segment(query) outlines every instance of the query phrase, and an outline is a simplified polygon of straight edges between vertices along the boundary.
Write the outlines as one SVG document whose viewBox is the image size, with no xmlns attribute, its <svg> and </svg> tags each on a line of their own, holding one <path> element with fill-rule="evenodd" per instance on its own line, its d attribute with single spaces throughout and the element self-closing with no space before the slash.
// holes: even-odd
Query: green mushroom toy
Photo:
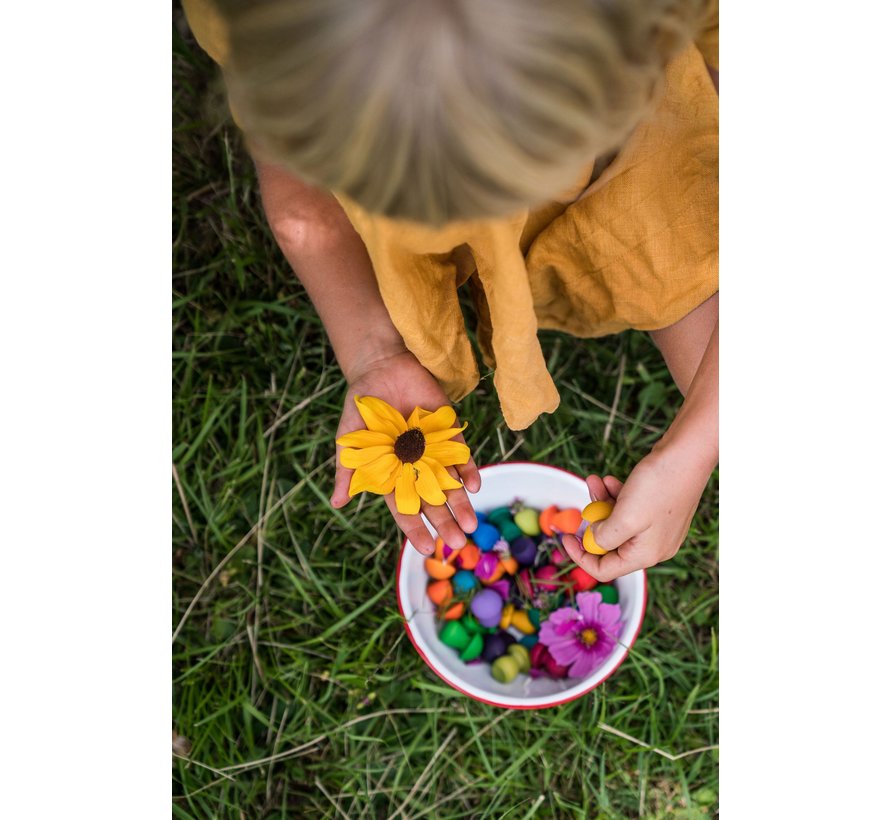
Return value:
<svg viewBox="0 0 890 820">
<path fill-rule="evenodd" d="M 439 634 L 440 641 L 448 646 L 461 652 L 465 650 L 471 641 L 470 635 L 459 621 L 448 621 Z"/>
<path fill-rule="evenodd" d="M 487 521 L 496 527 L 500 530 L 505 522 L 513 522 L 513 516 L 511 510 L 507 507 L 500 507 L 493 510 L 487 514 Z"/>
<path fill-rule="evenodd" d="M 460 653 L 460 659 L 465 662 L 473 661 L 482 654 L 484 644 L 484 640 L 482 635 L 478 633 L 473 635 L 466 647 Z"/>
<path fill-rule="evenodd" d="M 479 623 L 472 615 L 467 614 L 462 618 L 460 619 L 460 623 L 469 634 L 471 635 L 484 633 L 485 629 Z"/>
<path fill-rule="evenodd" d="M 522 531 L 514 522 L 512 513 L 510 509 L 506 507 L 500 507 L 490 512 L 487 517 L 488 522 L 497 528 L 502 539 L 510 543 L 523 535 Z"/>
</svg>

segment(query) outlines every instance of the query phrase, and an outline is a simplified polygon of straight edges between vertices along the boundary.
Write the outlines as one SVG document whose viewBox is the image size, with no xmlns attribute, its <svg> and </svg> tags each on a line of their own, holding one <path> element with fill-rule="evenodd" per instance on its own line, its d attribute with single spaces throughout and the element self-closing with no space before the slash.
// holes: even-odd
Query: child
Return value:
<svg viewBox="0 0 890 820">
<path fill-rule="evenodd" d="M 507 425 L 518 431 L 560 403 L 536 337 L 538 328 L 558 329 L 580 337 L 596 337 L 630 328 L 650 331 L 686 401 L 666 434 L 622 483 L 612 476 L 587 478 L 592 498 L 617 501 L 611 517 L 593 528 L 606 556 L 587 555 L 573 536 L 563 538 L 570 555 L 602 582 L 672 557 L 683 541 L 717 457 L 717 178 L 716 5 L 706 10 L 703 0 L 372 0 L 217 0 L 184 0 L 187 16 L 199 42 L 224 68 L 233 114 L 245 133 L 256 162 L 264 207 L 273 233 L 320 315 L 349 386 L 337 436 L 364 426 L 353 403 L 354 395 L 376 395 L 406 414 L 416 406 L 433 409 L 472 392 L 480 377 L 458 306 L 457 287 L 470 286 L 479 316 L 478 339 L 496 388 Z M 448 492 L 448 506 L 422 508 L 444 541 L 459 547 L 476 522 L 465 491 L 478 491 L 480 475 L 472 461 L 453 472 L 466 488 Z M 419 552 L 432 553 L 434 543 L 419 516 L 401 515 L 387 496 L 395 520 Z M 350 471 L 338 465 L 331 504 L 347 504 Z"/>
</svg>

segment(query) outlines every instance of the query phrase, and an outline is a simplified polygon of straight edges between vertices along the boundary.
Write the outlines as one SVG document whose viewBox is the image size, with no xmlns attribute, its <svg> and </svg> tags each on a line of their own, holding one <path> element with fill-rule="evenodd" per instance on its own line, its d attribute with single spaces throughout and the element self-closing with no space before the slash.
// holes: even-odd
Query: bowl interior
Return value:
<svg viewBox="0 0 890 820">
<path fill-rule="evenodd" d="M 425 593 L 428 577 L 424 568 L 424 558 L 406 542 L 402 549 L 397 586 L 400 605 L 413 641 L 429 665 L 447 682 L 475 698 L 502 706 L 523 708 L 549 706 L 569 700 L 588 691 L 604 680 L 623 660 L 641 625 L 645 602 L 645 575 L 641 570 L 613 582 L 618 589 L 623 625 L 620 641 L 608 659 L 587 678 L 555 680 L 520 675 L 509 684 L 500 684 L 491 676 L 489 664 L 465 665 L 456 652 L 439 641 L 434 606 Z M 542 509 L 552 504 L 582 509 L 590 501 L 586 483 L 580 477 L 550 466 L 526 463 L 507 463 L 482 468 L 482 489 L 470 497 L 474 508 L 482 512 L 512 503 L 518 498 L 533 508 Z"/>
</svg>

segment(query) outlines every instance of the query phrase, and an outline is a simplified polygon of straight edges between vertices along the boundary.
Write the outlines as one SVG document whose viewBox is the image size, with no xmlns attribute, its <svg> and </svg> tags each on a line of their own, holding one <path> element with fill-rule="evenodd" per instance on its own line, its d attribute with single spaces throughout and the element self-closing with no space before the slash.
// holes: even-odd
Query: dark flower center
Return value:
<svg viewBox="0 0 890 820">
<path fill-rule="evenodd" d="M 395 454 L 400 461 L 404 463 L 413 463 L 417 461 L 422 457 L 425 450 L 425 438 L 423 432 L 417 428 L 411 428 L 397 438 L 394 444 L 394 450 Z"/>
<path fill-rule="evenodd" d="M 596 631 L 590 628 L 582 630 L 579 637 L 584 645 L 589 647 L 595 644 L 598 638 Z"/>
</svg>

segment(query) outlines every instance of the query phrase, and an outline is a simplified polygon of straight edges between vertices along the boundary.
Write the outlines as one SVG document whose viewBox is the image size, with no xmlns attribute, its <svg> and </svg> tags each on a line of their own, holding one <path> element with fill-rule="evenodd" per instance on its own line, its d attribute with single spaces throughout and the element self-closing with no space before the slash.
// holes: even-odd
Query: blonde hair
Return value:
<svg viewBox="0 0 890 820">
<path fill-rule="evenodd" d="M 284 166 L 310 182 L 347 195 L 371 212 L 437 225 L 456 219 L 498 217 L 553 198 L 576 181 L 581 167 L 620 145 L 646 112 L 665 64 L 689 42 L 703 13 L 703 0 L 308 0 L 222 0 L 232 48 L 225 72 L 230 98 L 245 131 L 261 155 Z"/>
</svg>

